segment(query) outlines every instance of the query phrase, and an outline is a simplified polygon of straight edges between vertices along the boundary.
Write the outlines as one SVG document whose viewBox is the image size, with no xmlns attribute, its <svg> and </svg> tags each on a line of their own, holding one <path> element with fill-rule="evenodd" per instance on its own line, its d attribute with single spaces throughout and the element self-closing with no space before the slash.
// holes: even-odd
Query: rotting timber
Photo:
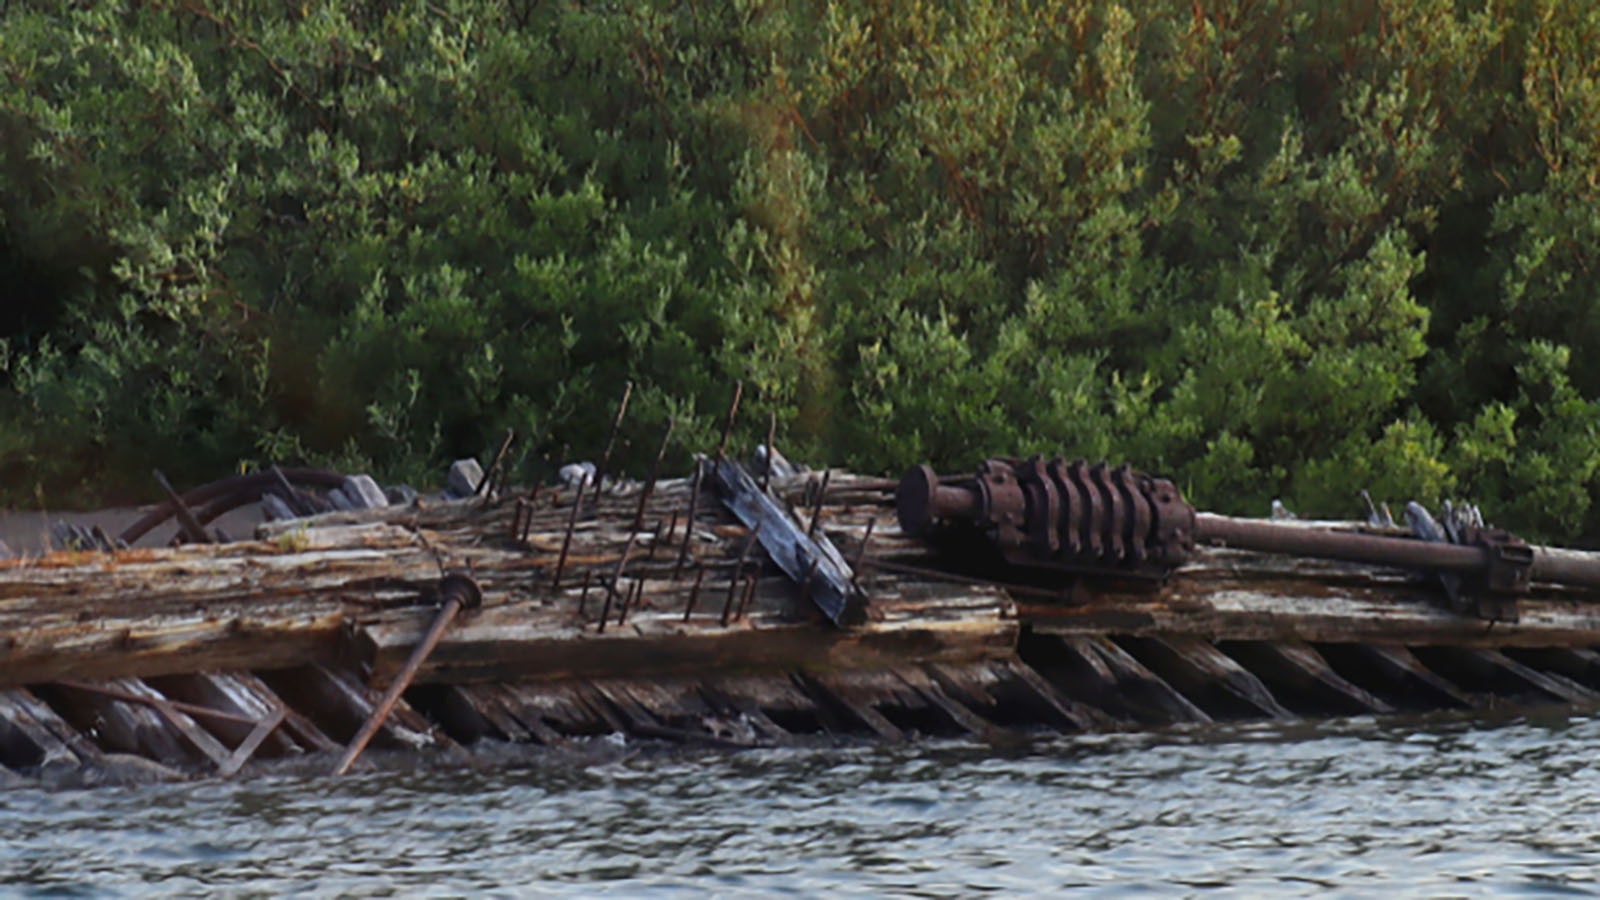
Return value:
<svg viewBox="0 0 1600 900">
<path fill-rule="evenodd" d="M 563 747 L 612 732 L 691 745 L 747 747 L 856 736 L 892 741 L 923 733 L 979 735 L 1038 728 L 1078 731 L 1213 721 L 1541 703 L 1593 706 L 1600 698 L 1600 603 L 1588 587 L 1543 582 L 1542 574 L 1589 570 L 1592 555 L 1538 548 L 1513 603 L 1453 603 L 1433 573 L 1205 544 L 1205 514 L 1193 516 L 1180 555 L 1154 545 L 1118 550 L 1037 489 L 1006 521 L 984 524 L 977 481 L 916 470 L 902 483 L 834 471 L 773 479 L 719 457 L 688 479 L 483 493 L 465 500 L 316 516 L 262 526 L 254 540 L 147 549 L 104 548 L 0 562 L 0 764 L 13 773 L 125 770 L 133 758 L 156 762 L 156 775 L 229 774 L 279 758 L 367 765 L 362 747 L 432 750 L 435 760 L 495 759 L 507 746 Z M 1057 534 L 1048 566 L 1009 550 L 1051 546 L 1049 534 L 1030 535 L 1029 509 L 1051 510 L 1081 541 Z M 1351 527 L 1296 524 L 1297 540 L 1371 538 Z M 1105 493 L 1121 536 L 1156 525 Z M 902 528 L 908 494 L 945 497 Z"/>
</svg>

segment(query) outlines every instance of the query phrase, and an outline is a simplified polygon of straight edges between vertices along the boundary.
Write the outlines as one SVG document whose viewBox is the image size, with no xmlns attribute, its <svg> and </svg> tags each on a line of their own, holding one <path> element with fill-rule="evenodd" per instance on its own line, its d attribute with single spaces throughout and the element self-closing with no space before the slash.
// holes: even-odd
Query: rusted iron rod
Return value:
<svg viewBox="0 0 1600 900">
<path fill-rule="evenodd" d="M 699 458 L 696 458 L 695 471 L 691 486 L 691 495 L 686 517 L 685 533 L 682 546 L 671 575 L 671 580 L 676 580 L 689 556 L 691 543 L 695 530 L 695 524 L 704 473 L 704 466 Z"/>
<path fill-rule="evenodd" d="M 683 622 L 687 623 L 689 621 L 699 595 L 706 571 L 706 567 L 697 565 L 697 574 L 686 603 L 683 615 Z"/>
<path fill-rule="evenodd" d="M 735 382 L 735 388 L 725 424 L 717 449 L 717 458 L 722 459 L 725 455 L 726 447 L 735 423 L 743 392 L 743 382 L 740 380 Z"/>
<path fill-rule="evenodd" d="M 822 510 L 831 478 L 831 469 L 825 471 L 811 509 L 807 531 L 807 537 L 814 539 L 821 519 Z"/>
<path fill-rule="evenodd" d="M 611 424 L 607 439 L 600 462 L 594 473 L 594 479 L 596 486 L 596 494 L 598 498 L 599 486 L 607 472 L 619 430 L 626 413 L 634 386 L 633 380 L 627 381 L 614 418 Z"/>
<path fill-rule="evenodd" d="M 730 582 L 727 596 L 721 616 L 720 623 L 723 627 L 727 627 L 741 576 L 751 551 L 759 539 L 763 523 L 758 522 L 751 531 L 742 549 L 734 568 L 730 573 Z"/>
<path fill-rule="evenodd" d="M 654 460 L 644 487 L 641 491 L 632 526 L 635 531 L 642 527 L 646 506 L 653 494 L 675 427 L 675 419 L 670 419 L 657 454 Z"/>
<path fill-rule="evenodd" d="M 494 479 L 507 454 L 515 439 L 515 433 L 513 429 L 508 428 L 501 444 L 492 459 L 490 465 L 474 490 L 474 496 L 482 495 Z"/>
<path fill-rule="evenodd" d="M 442 579 L 438 589 L 442 604 L 432 623 L 361 728 L 351 741 L 333 772 L 337 776 L 345 774 L 387 719 L 392 710 L 419 670 L 462 610 L 481 606 L 483 594 L 476 582 L 464 575 L 450 574 Z"/>
<path fill-rule="evenodd" d="M 552 590 L 559 590 L 564 569 L 571 545 L 573 535 L 582 505 L 582 499 L 584 491 L 584 485 L 580 482 L 573 499 L 558 561 L 552 580 Z"/>
<path fill-rule="evenodd" d="M 74 680 L 57 680 L 56 684 L 77 690 L 98 694 L 118 701 L 156 708 L 164 704 L 175 710 L 196 717 L 209 718 L 215 720 L 254 725 L 256 720 L 246 716 L 170 699 L 159 699 L 141 695 L 109 686 Z"/>
</svg>

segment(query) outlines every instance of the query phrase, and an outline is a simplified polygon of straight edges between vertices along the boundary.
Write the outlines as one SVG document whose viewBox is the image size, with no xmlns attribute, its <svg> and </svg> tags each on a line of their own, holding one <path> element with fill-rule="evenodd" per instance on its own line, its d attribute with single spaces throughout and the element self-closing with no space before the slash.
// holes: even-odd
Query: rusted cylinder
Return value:
<svg viewBox="0 0 1600 900">
<path fill-rule="evenodd" d="M 921 465 L 910 469 L 902 479 L 896 492 L 896 507 L 902 530 L 908 535 L 917 536 L 925 533 L 934 521 L 941 519 L 974 519 L 982 516 L 982 498 L 976 487 L 942 485 L 932 467 Z"/>
<path fill-rule="evenodd" d="M 1571 550 L 1535 547 L 1530 579 L 1536 582 L 1544 582 L 1600 591 L 1600 554 Z"/>
<path fill-rule="evenodd" d="M 380 701 L 351 742 L 333 772 L 336 777 L 345 774 L 387 719 L 393 708 L 462 609 L 479 607 L 482 601 L 482 591 L 473 579 L 459 574 L 449 574 L 442 579 L 438 588 L 442 603 L 430 627 L 415 647 L 402 669 L 398 672 Z"/>
<path fill-rule="evenodd" d="M 1235 518 L 1201 512 L 1196 517 L 1196 542 L 1240 549 L 1406 568 L 1420 568 L 1433 571 L 1465 574 L 1483 572 L 1490 560 L 1484 548 L 1478 546 L 1427 542 L 1409 538 L 1398 538 Z"/>
</svg>

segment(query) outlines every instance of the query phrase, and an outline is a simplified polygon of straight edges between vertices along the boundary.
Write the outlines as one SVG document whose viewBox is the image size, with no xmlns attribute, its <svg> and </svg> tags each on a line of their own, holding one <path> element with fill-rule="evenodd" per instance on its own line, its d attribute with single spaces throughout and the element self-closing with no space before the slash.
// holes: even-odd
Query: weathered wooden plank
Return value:
<svg viewBox="0 0 1600 900">
<path fill-rule="evenodd" d="M 1542 591 L 1519 600 L 1520 621 L 1492 623 L 1447 609 L 1441 592 L 1403 576 L 1369 572 L 1350 565 L 1329 563 L 1316 566 L 1317 574 L 1292 577 L 1246 570 L 1184 571 L 1174 575 L 1163 589 L 1142 594 L 1082 591 L 1074 604 L 1049 604 L 1030 599 L 1019 600 L 1019 616 L 1043 632 L 1066 635 L 1122 634 L 1143 637 L 1186 635 L 1215 640 L 1301 641 L 1308 643 L 1404 643 L 1409 645 L 1498 646 L 1592 646 L 1600 643 L 1600 605 L 1569 592 Z"/>
<path fill-rule="evenodd" d="M 524 604 L 492 606 L 462 619 L 439 644 L 418 676 L 418 683 L 540 679 L 638 677 L 750 668 L 782 671 L 805 667 L 861 669 L 923 663 L 1001 659 L 1013 657 L 1018 624 L 1008 616 L 1010 604 L 1000 592 L 987 589 L 979 603 L 968 588 L 948 590 L 942 595 L 936 585 L 925 592 L 927 616 L 898 615 L 895 621 L 874 622 L 841 632 L 762 613 L 721 627 L 713 619 L 683 624 L 677 609 L 652 603 L 629 617 L 627 626 L 600 632 L 576 623 L 569 612 Z M 359 651 L 379 682 L 388 679 L 404 661 L 431 617 L 427 609 L 393 609 L 367 617 L 356 635 Z M 935 600 L 944 595 L 971 603 L 972 609 L 946 610 Z"/>
<path fill-rule="evenodd" d="M 21 688 L 0 690 L 0 717 L 14 732 L 7 735 L 6 752 L 11 758 L 26 761 L 26 765 L 40 770 L 54 768 L 76 768 L 84 762 L 98 761 L 103 755 L 100 749 L 29 691 Z M 20 741 L 27 746 L 16 745 L 13 741 Z"/>
<path fill-rule="evenodd" d="M 866 598 L 854 581 L 850 566 L 826 536 L 802 529 L 755 481 L 740 463 L 725 458 L 714 461 L 714 472 L 723 502 L 748 528 L 759 529 L 759 541 L 772 559 L 835 624 L 855 624 L 865 615 Z"/>
</svg>

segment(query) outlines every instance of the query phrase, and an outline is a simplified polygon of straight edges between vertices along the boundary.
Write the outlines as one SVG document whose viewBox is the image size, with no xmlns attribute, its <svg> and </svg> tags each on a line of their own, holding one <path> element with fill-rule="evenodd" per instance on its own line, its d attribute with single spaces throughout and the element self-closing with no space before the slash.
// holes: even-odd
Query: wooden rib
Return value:
<svg viewBox="0 0 1600 900">
<path fill-rule="evenodd" d="M 1421 661 L 1406 647 L 1394 644 L 1333 644 L 1320 646 L 1320 652 L 1341 674 L 1371 691 L 1385 697 L 1392 705 L 1412 709 L 1426 709 L 1442 707 L 1471 708 L 1480 704 L 1456 683 L 1436 672 Z"/>
<path fill-rule="evenodd" d="M 1214 716 L 1244 716 L 1259 715 L 1282 719 L 1293 718 L 1293 713 L 1283 707 L 1258 677 L 1208 642 L 1195 638 L 1170 636 L 1161 638 L 1122 638 L 1117 642 L 1167 681 L 1184 692 Z"/>
<path fill-rule="evenodd" d="M 1499 650 L 1484 648 L 1418 648 L 1417 653 L 1430 667 L 1451 675 L 1477 679 L 1484 689 L 1497 692 L 1505 692 L 1501 685 L 1513 685 L 1542 694 L 1556 701 L 1592 706 L 1600 702 L 1600 695 L 1560 675 L 1538 671 L 1507 656 Z"/>
<path fill-rule="evenodd" d="M 858 697 L 856 691 L 851 688 L 847 680 L 834 673 L 806 672 L 796 676 L 802 686 L 819 699 L 845 712 L 884 741 L 900 742 L 905 740 L 905 734 L 872 706 L 865 698 Z"/>
<path fill-rule="evenodd" d="M 1103 636 L 1062 637 L 1051 635 L 1039 635 L 1043 648 L 1029 653 L 1024 662 L 1035 668 L 1067 696 L 1081 699 L 1114 715 L 1149 724 L 1208 723 L 1213 719 L 1186 696 L 1110 639 Z"/>
<path fill-rule="evenodd" d="M 1392 706 L 1342 677 L 1313 647 L 1300 642 L 1234 642 L 1220 645 L 1220 649 L 1244 665 L 1265 682 L 1280 696 L 1290 695 L 1303 698 L 1311 713 L 1352 714 L 1386 713 L 1395 711 Z"/>
</svg>

